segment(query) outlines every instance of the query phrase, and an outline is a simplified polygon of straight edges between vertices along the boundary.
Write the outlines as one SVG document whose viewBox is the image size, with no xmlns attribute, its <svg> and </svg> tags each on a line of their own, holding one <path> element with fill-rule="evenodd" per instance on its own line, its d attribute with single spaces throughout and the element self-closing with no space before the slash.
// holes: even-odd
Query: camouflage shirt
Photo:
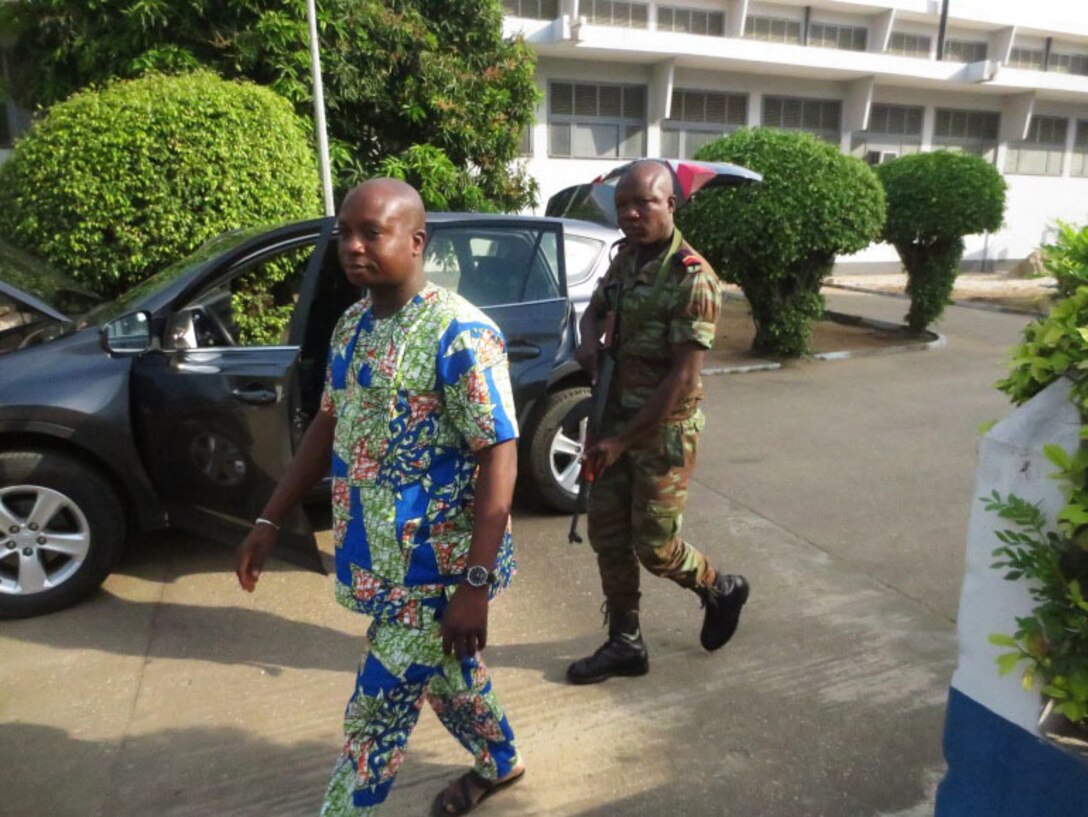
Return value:
<svg viewBox="0 0 1088 817">
<path fill-rule="evenodd" d="M 620 427 L 634 416 L 655 389 L 672 371 L 673 345 L 691 341 L 708 350 L 712 347 L 720 306 L 720 285 L 716 274 L 708 262 L 686 244 L 677 228 L 668 248 L 659 256 L 638 267 L 637 248 L 623 240 L 608 270 L 596 287 L 589 308 L 601 312 L 617 308 L 619 314 L 616 379 L 610 391 L 608 416 Z M 690 419 L 696 412 L 702 392 L 701 380 L 668 420 Z"/>
</svg>

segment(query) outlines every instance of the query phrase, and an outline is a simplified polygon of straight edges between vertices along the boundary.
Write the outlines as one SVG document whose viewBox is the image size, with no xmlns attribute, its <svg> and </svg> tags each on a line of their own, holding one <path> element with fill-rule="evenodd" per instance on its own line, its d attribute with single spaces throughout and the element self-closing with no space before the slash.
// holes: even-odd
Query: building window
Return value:
<svg viewBox="0 0 1088 817">
<path fill-rule="evenodd" d="M 747 123 L 747 95 L 685 90 L 678 89 L 673 92 L 671 104 L 671 116 L 662 124 L 662 156 L 668 158 L 692 158 L 700 147 L 725 135 Z"/>
<path fill-rule="evenodd" d="M 989 45 L 984 41 L 974 41 L 954 39 L 945 40 L 944 49 L 944 59 L 951 61 L 969 63 L 986 60 Z"/>
<path fill-rule="evenodd" d="M 1041 49 L 1011 48 L 1008 64 L 1009 67 L 1031 70 L 1042 70 L 1044 65 L 1044 51 Z"/>
<path fill-rule="evenodd" d="M 597 25 L 636 28 L 647 28 L 648 22 L 648 7 L 647 3 L 629 2 L 622 0 L 582 0 L 580 7 L 580 13 L 584 15 L 589 23 Z"/>
<path fill-rule="evenodd" d="M 552 20 L 558 17 L 558 0 L 502 0 L 503 10 L 509 15 L 523 18 Z"/>
<path fill-rule="evenodd" d="M 993 112 L 937 108 L 933 143 L 935 147 L 949 150 L 966 152 L 981 156 L 991 162 L 995 162 L 1000 120 L 1000 114 Z"/>
<path fill-rule="evenodd" d="M 1065 118 L 1032 115 L 1026 139 L 1009 145 L 1005 168 L 1005 172 L 1011 174 L 1061 176 L 1061 171 L 1069 120 Z"/>
<path fill-rule="evenodd" d="M 928 58 L 931 50 L 931 38 L 926 35 L 921 35 L 892 32 L 889 42 L 888 53 L 904 56 Z"/>
<path fill-rule="evenodd" d="M 657 26 L 659 30 L 714 36 L 725 36 L 725 18 L 723 12 L 670 6 L 658 6 L 657 15 Z"/>
<path fill-rule="evenodd" d="M 637 158 L 645 155 L 646 117 L 646 88 L 642 86 L 631 86 L 554 82 L 549 85 L 549 155 L 557 157 L 590 158 Z"/>
<path fill-rule="evenodd" d="M 868 130 L 856 132 L 852 137 L 851 154 L 873 165 L 879 164 L 920 150 L 924 109 L 920 107 L 875 103 L 871 106 Z"/>
<path fill-rule="evenodd" d="M 1088 176 L 1088 120 L 1077 120 L 1071 164 L 1071 175 L 1083 177 Z"/>
<path fill-rule="evenodd" d="M 1052 52 L 1047 67 L 1047 71 L 1080 75 L 1088 75 L 1088 55 L 1083 54 L 1061 53 Z"/>
<path fill-rule="evenodd" d="M 764 41 L 797 44 L 801 44 L 801 23 L 795 20 L 758 16 L 747 16 L 745 24 L 745 37 L 752 39 Z"/>
<path fill-rule="evenodd" d="M 828 100 L 767 96 L 763 99 L 762 125 L 768 127 L 773 127 L 785 130 L 795 130 L 808 132 L 837 145 L 841 137 L 842 104 L 840 100 Z"/>
<path fill-rule="evenodd" d="M 814 47 L 832 48 L 842 50 L 865 51 L 867 47 L 867 29 L 862 27 L 816 23 L 812 23 L 809 28 L 808 45 Z"/>
<path fill-rule="evenodd" d="M 533 156 L 533 126 L 530 124 L 522 127 L 519 133 L 518 154 L 522 156 Z"/>
</svg>

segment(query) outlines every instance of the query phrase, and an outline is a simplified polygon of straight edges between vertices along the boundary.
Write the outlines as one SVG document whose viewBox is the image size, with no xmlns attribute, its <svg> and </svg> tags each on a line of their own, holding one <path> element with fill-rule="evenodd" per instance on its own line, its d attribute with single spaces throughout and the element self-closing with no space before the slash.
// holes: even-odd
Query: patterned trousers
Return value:
<svg viewBox="0 0 1088 817">
<path fill-rule="evenodd" d="M 320 814 L 324 817 L 369 817 L 387 797 L 405 753 L 408 739 L 426 698 L 445 727 L 475 758 L 474 770 L 491 781 L 505 776 L 520 762 L 513 733 L 492 688 L 491 679 L 479 655 L 462 660 L 442 654 L 439 623 L 430 621 L 420 629 L 375 622 L 368 633 L 370 648 L 359 669 L 355 690 L 347 705 L 344 722 L 345 745 L 335 765 Z"/>
<path fill-rule="evenodd" d="M 706 556 L 681 538 L 680 534 L 689 478 L 695 467 L 698 436 L 703 424 L 702 414 L 686 420 L 666 423 L 660 429 L 660 438 L 642 447 L 629 449 L 593 483 L 587 517 L 589 538 L 597 557 L 603 592 L 611 610 L 617 612 L 638 611 L 640 596 L 639 562 L 652 574 L 667 578 L 692 591 L 706 586 L 714 576 Z"/>
</svg>

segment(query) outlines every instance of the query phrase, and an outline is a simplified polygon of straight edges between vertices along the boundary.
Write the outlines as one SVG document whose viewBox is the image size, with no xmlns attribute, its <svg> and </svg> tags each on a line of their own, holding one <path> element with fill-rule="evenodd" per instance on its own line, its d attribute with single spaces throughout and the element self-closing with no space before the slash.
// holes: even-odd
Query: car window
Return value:
<svg viewBox="0 0 1088 817">
<path fill-rule="evenodd" d="M 315 249 L 315 238 L 302 245 L 296 244 L 243 262 L 232 269 L 227 277 L 218 279 L 214 285 L 202 291 L 174 313 L 168 334 L 168 345 L 174 348 L 200 348 L 230 346 L 274 346 L 286 344 L 289 326 L 299 295 L 303 276 Z"/>
<path fill-rule="evenodd" d="M 567 281 L 569 286 L 581 283 L 589 277 L 594 269 L 595 263 L 605 246 L 605 241 L 566 233 L 564 237 L 564 249 L 567 273 Z"/>
<path fill-rule="evenodd" d="M 481 226 L 438 228 L 433 231 L 424 256 L 424 268 L 430 280 L 457 292 L 478 307 L 483 307 L 559 298 L 562 292 L 559 281 L 557 236 L 554 231 L 533 227 Z"/>
</svg>

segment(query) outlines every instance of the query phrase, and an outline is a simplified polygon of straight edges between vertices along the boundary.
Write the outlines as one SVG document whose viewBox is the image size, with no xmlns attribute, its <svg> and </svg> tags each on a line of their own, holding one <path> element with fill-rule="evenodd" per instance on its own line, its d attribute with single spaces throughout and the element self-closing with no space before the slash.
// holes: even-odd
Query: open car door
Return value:
<svg viewBox="0 0 1088 817">
<path fill-rule="evenodd" d="M 303 315 L 293 315 L 294 326 L 272 329 L 248 323 L 239 293 L 245 292 L 245 279 L 279 280 L 272 292 L 273 308 L 284 318 L 291 315 L 306 277 L 316 275 L 331 231 L 331 222 L 321 232 L 313 223 L 297 234 L 281 231 L 269 234 L 236 251 L 217 268 L 214 263 L 169 312 L 161 350 L 146 353 L 134 361 L 132 384 L 140 414 L 134 418 L 138 439 L 153 482 L 167 502 L 172 523 L 182 529 L 234 545 L 241 542 L 289 464 L 304 425 L 300 416 L 299 365 Z M 307 568 L 324 572 L 310 525 L 300 509 L 282 523 L 276 555 Z"/>
</svg>

